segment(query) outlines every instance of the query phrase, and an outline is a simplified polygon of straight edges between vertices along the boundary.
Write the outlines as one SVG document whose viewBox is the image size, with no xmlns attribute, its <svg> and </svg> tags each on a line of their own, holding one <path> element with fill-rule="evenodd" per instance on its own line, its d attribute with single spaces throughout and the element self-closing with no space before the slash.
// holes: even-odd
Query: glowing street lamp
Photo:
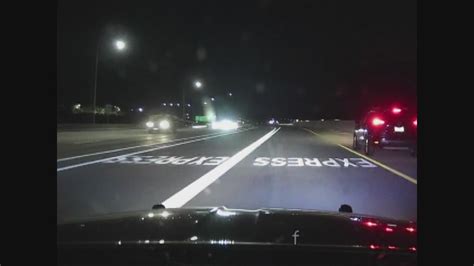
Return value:
<svg viewBox="0 0 474 266">
<path fill-rule="evenodd" d="M 99 41 L 97 43 L 96 54 L 95 67 L 94 86 L 93 106 L 93 124 L 95 124 L 96 108 L 97 85 L 98 68 L 100 44 L 100 38 Z M 119 39 L 115 41 L 115 48 L 119 51 L 121 51 L 125 49 L 126 48 L 126 44 L 125 41 Z"/>
<path fill-rule="evenodd" d="M 126 47 L 126 43 L 122 40 L 117 40 L 115 43 L 116 48 L 120 51 L 125 49 Z"/>
</svg>

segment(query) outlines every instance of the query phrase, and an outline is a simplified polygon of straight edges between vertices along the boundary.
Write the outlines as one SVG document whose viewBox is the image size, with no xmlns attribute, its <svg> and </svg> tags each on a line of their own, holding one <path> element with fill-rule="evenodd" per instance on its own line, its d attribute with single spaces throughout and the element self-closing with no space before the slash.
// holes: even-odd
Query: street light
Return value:
<svg viewBox="0 0 474 266">
<path fill-rule="evenodd" d="M 118 50 L 122 50 L 126 48 L 126 44 L 125 42 L 121 40 L 117 40 L 115 43 L 115 45 Z"/>
<path fill-rule="evenodd" d="M 182 113 L 183 119 L 185 116 L 185 102 L 186 96 L 185 98 L 186 89 L 187 88 L 183 87 L 182 92 Z M 198 89 L 200 89 L 203 85 L 202 81 L 196 80 L 193 83 L 194 87 Z M 190 107 L 189 103 L 188 106 L 189 107 Z"/>
<path fill-rule="evenodd" d="M 94 88 L 93 107 L 93 124 L 95 124 L 96 108 L 97 84 L 98 68 L 100 45 L 100 37 L 97 43 L 96 52 L 95 69 L 94 84 Z M 121 51 L 125 49 L 126 45 L 126 43 L 122 40 L 118 40 L 116 41 L 115 42 L 115 46 L 118 51 Z"/>
</svg>

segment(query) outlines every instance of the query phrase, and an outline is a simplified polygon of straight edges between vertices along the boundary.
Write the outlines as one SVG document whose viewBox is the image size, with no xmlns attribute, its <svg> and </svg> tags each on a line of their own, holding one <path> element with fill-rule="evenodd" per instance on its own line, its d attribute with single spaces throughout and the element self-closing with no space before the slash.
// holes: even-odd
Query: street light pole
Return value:
<svg viewBox="0 0 474 266">
<path fill-rule="evenodd" d="M 100 38 L 97 44 L 96 52 L 95 69 L 94 87 L 93 104 L 93 124 L 95 124 L 96 108 L 96 97 L 97 85 L 98 67 L 99 50 Z"/>
<path fill-rule="evenodd" d="M 99 36 L 97 43 L 96 52 L 95 67 L 94 86 L 93 105 L 93 124 L 95 124 L 96 110 L 97 83 L 98 75 L 98 69 L 99 55 L 100 49 L 101 37 Z M 125 49 L 126 47 L 126 43 L 122 40 L 118 39 L 115 43 L 116 49 L 120 51 Z"/>
<path fill-rule="evenodd" d="M 188 86 L 183 86 L 182 91 L 182 113 L 183 119 L 186 119 L 186 115 L 185 106 L 186 108 L 185 99 L 185 95 L 186 87 Z M 195 81 L 193 85 L 198 89 L 202 87 L 202 83 L 198 80 L 199 81 Z"/>
<path fill-rule="evenodd" d="M 182 93 L 182 112 L 183 120 L 186 120 L 185 111 L 185 89 L 183 86 Z"/>
</svg>

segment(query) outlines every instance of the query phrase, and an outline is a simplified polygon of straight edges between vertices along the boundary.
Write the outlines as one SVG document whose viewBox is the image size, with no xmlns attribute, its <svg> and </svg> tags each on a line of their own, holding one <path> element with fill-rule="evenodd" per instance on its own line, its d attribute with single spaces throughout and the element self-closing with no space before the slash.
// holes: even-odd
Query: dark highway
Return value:
<svg viewBox="0 0 474 266">
<path fill-rule="evenodd" d="M 168 207 L 225 206 L 229 208 L 257 209 L 262 208 L 287 208 L 337 211 L 341 204 L 350 204 L 356 213 L 367 214 L 416 221 L 417 203 L 416 159 L 404 151 L 382 151 L 369 158 L 350 149 L 351 128 L 303 124 L 299 125 L 256 126 L 230 131 L 219 131 L 207 129 L 190 129 L 168 134 L 147 134 L 144 129 L 58 132 L 57 193 L 58 221 L 62 221 L 110 213 L 151 209 L 153 205 L 161 203 Z"/>
</svg>

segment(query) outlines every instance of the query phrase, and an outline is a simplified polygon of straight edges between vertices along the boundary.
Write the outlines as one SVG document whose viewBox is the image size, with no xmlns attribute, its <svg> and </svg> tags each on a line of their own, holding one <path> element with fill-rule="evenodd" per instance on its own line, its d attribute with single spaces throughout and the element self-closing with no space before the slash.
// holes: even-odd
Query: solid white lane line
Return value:
<svg viewBox="0 0 474 266">
<path fill-rule="evenodd" d="M 162 203 L 166 208 L 177 208 L 181 207 L 210 185 L 224 174 L 242 160 L 250 154 L 256 149 L 280 130 L 280 128 L 272 130 L 256 141 L 237 153 L 227 160 L 199 178 L 178 192 L 173 195 Z"/>
<path fill-rule="evenodd" d="M 240 133 L 248 130 L 250 129 L 235 132 L 220 134 L 221 135 L 212 136 L 181 142 L 169 145 L 163 146 L 158 147 L 131 153 L 100 159 L 86 162 L 78 164 L 57 168 L 57 172 L 58 172 L 79 167 L 98 163 L 105 161 L 122 157 L 130 156 L 149 152 L 168 148 L 186 144 L 202 141 L 210 139 L 228 135 Z"/>
<path fill-rule="evenodd" d="M 83 144 L 94 143 L 99 142 L 104 140 L 85 140 L 87 141 L 74 142 L 72 143 L 78 145 Z"/>
<path fill-rule="evenodd" d="M 110 153 L 127 150 L 137 148 L 146 147 L 165 144 L 171 143 L 184 140 L 188 140 L 197 138 L 210 136 L 222 134 L 223 133 L 213 133 L 211 134 L 207 134 L 189 137 L 177 139 L 174 139 L 170 141 L 161 143 L 157 143 L 142 145 L 133 146 L 129 147 L 121 148 L 110 150 L 103 151 L 87 154 L 75 156 L 64 158 L 58 159 L 57 162 L 59 162 L 76 159 L 86 157 L 97 155 Z"/>
</svg>

